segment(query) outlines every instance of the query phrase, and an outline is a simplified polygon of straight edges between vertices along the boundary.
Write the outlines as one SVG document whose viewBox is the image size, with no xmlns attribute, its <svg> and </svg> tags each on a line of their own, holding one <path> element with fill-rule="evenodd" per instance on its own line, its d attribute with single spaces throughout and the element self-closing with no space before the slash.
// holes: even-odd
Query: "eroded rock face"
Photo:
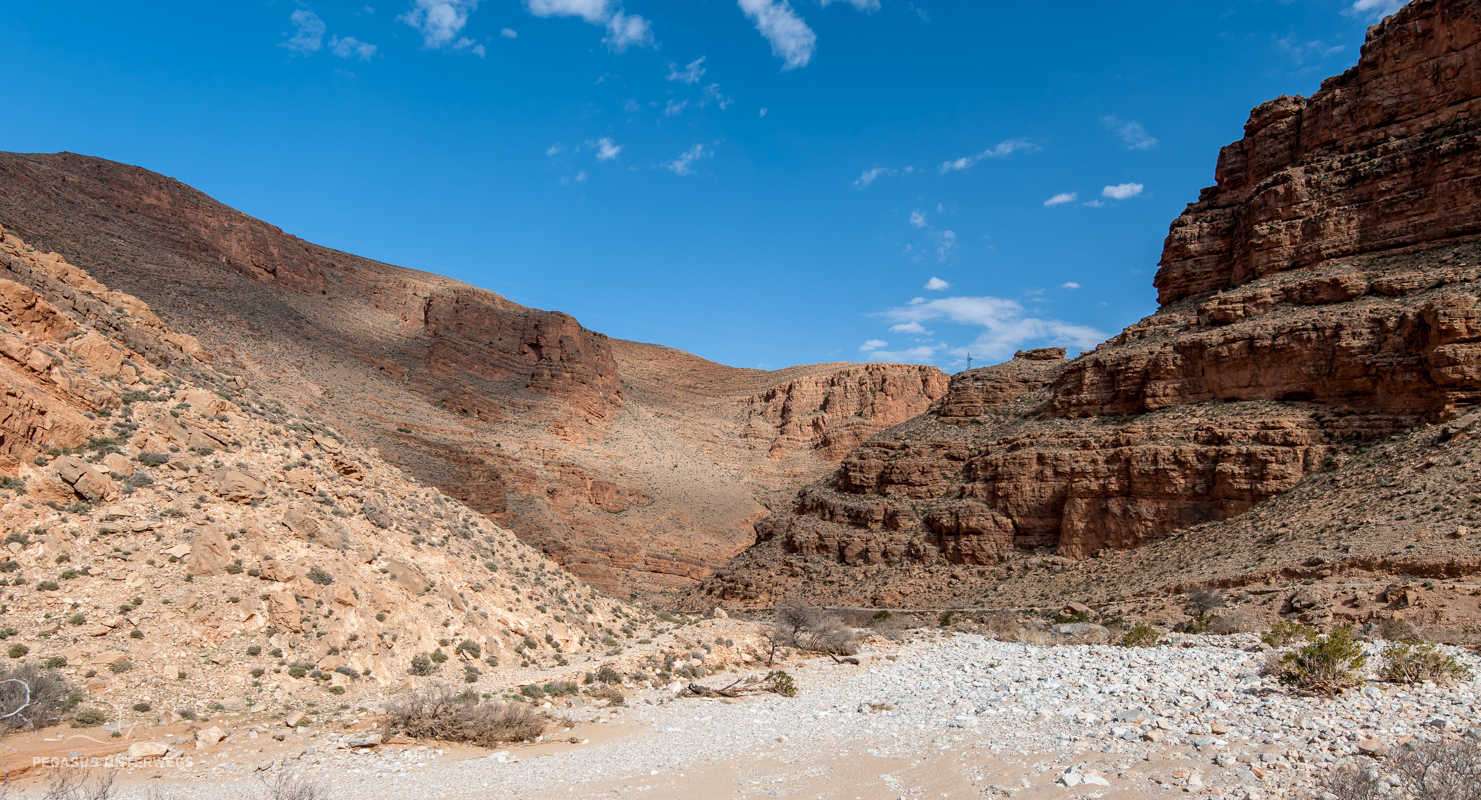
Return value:
<svg viewBox="0 0 1481 800">
<path fill-rule="evenodd" d="M 1370 30 L 1357 66 L 1329 80 L 1310 98 L 1283 96 L 1255 108 L 1245 127 L 1245 138 L 1221 150 L 1215 180 L 1172 226 L 1155 283 L 1162 304 L 1212 294 L 1276 272 L 1316 265 L 1326 260 L 1481 233 L 1481 118 L 1481 62 L 1476 56 L 1481 27 L 1474 0 L 1417 0 Z"/>
<path fill-rule="evenodd" d="M 1173 531 L 1234 518 L 1298 485 L 1334 458 L 1343 442 L 1369 441 L 1457 416 L 1481 401 L 1481 245 L 1454 237 L 1481 232 L 1481 126 L 1470 118 L 1481 102 L 1481 3 L 1473 0 L 1418 0 L 1371 31 L 1359 64 L 1309 99 L 1283 97 L 1254 109 L 1244 140 L 1223 149 L 1216 181 L 1172 226 L 1156 281 L 1162 305 L 1158 312 L 1070 362 L 1051 352 L 1022 352 L 1010 363 L 954 375 L 947 395 L 923 416 L 876 436 L 849 454 L 832 476 L 800 492 L 795 503 L 757 525 L 758 543 L 695 596 L 772 602 L 789 591 L 809 592 L 807 559 L 856 565 L 874 587 L 889 582 L 877 570 L 907 580 L 910 564 L 990 565 L 1022 552 L 1076 559 L 1145 546 Z M 833 587 L 818 592 L 868 602 L 872 595 Z"/>
</svg>

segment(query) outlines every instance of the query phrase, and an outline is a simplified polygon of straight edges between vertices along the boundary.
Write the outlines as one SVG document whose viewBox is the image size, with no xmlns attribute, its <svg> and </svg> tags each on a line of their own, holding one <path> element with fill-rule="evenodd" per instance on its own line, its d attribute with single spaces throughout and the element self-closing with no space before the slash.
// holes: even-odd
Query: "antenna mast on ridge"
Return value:
<svg viewBox="0 0 1481 800">
<path fill-rule="evenodd" d="M 972 356 L 970 355 L 970 351 L 968 351 L 966 358 L 968 370 L 971 370 Z"/>
</svg>

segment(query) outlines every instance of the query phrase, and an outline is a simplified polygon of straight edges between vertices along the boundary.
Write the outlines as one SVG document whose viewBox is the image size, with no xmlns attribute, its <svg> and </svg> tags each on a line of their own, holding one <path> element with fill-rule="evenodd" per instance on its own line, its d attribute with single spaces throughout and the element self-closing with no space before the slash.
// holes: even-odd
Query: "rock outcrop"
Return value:
<svg viewBox="0 0 1481 800">
<path fill-rule="evenodd" d="M 1172 225 L 1157 280 L 1160 310 L 1074 361 L 1055 360 L 1052 353 L 1022 353 L 1010 363 L 959 374 L 928 414 L 880 434 L 848 455 L 833 475 L 802 490 L 793 504 L 757 524 L 758 543 L 689 599 L 700 606 L 721 598 L 767 603 L 795 590 L 862 602 L 916 565 L 991 566 L 1020 554 L 1076 560 L 1146 546 L 1173 531 L 1235 518 L 1301 484 L 1352 446 L 1457 417 L 1481 399 L 1481 247 L 1465 236 L 1481 232 L 1481 139 L 1470 114 L 1481 107 L 1481 6 L 1472 0 L 1418 0 L 1371 30 L 1358 65 L 1308 99 L 1284 98 L 1254 109 L 1244 140 L 1223 149 L 1215 186 Z M 833 585 L 808 574 L 803 564 L 853 564 L 853 574 L 831 572 Z"/>
</svg>

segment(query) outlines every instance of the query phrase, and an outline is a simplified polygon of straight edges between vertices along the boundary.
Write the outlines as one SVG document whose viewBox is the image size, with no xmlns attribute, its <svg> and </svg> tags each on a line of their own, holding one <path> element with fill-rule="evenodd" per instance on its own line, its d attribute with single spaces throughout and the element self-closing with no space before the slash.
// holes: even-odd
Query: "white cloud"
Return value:
<svg viewBox="0 0 1481 800">
<path fill-rule="evenodd" d="M 921 297 L 916 297 L 909 301 L 909 305 L 916 305 L 921 304 L 926 302 L 925 298 Z"/>
<path fill-rule="evenodd" d="M 1082 288 L 1080 284 L 1072 281 L 1062 284 L 1061 288 L 1073 290 Z"/>
<path fill-rule="evenodd" d="M 985 159 L 1003 158 L 1021 151 L 1036 151 L 1041 149 L 1025 139 L 1020 138 L 1005 141 L 980 153 L 945 162 L 940 166 L 940 173 L 944 174 L 954 171 L 964 171 Z"/>
<path fill-rule="evenodd" d="M 787 0 L 738 0 L 738 4 L 747 17 L 753 21 L 757 29 L 771 45 L 773 54 L 784 59 L 783 71 L 807 66 L 816 48 L 816 35 L 794 11 Z"/>
<path fill-rule="evenodd" d="M 670 71 L 667 80 L 680 82 L 691 85 L 697 83 L 707 71 L 702 65 L 706 59 L 705 55 L 685 66 L 683 72 L 679 71 L 676 64 L 670 62 L 669 67 Z"/>
<path fill-rule="evenodd" d="M 917 229 L 923 228 L 927 225 L 927 221 L 923 213 L 917 210 L 912 212 L 910 216 L 910 224 Z"/>
<path fill-rule="evenodd" d="M 322 40 L 326 27 L 322 20 L 311 10 L 300 9 L 294 11 L 290 16 L 290 20 L 296 29 L 294 34 L 283 46 L 291 51 L 304 55 L 310 55 L 322 48 Z"/>
<path fill-rule="evenodd" d="M 872 12 L 880 10 L 880 0 L 821 0 L 821 4 L 824 8 L 835 2 L 846 2 L 850 4 L 860 11 Z"/>
<path fill-rule="evenodd" d="M 859 349 L 862 352 L 866 352 L 875 351 L 888 346 L 888 343 L 882 340 L 874 339 L 870 339 L 863 343 Z"/>
<path fill-rule="evenodd" d="M 460 34 L 467 24 L 470 15 L 477 7 L 480 0 L 413 0 L 413 8 L 397 16 L 397 20 L 419 30 L 422 36 L 424 48 L 433 49 L 444 49 L 455 52 L 468 52 L 483 58 L 485 54 L 484 46 Z"/>
<path fill-rule="evenodd" d="M 598 161 L 609 161 L 615 159 L 626 146 L 620 145 L 615 145 L 611 138 L 604 137 L 588 145 L 597 148 L 596 157 Z"/>
<path fill-rule="evenodd" d="M 1376 21 L 1394 13 L 1407 4 L 1408 0 L 1357 0 L 1344 13 L 1355 16 L 1362 16 Z"/>
<path fill-rule="evenodd" d="M 928 335 L 932 334 L 917 322 L 908 322 L 892 326 L 889 330 L 895 333 L 912 334 Z M 917 298 L 920 302 L 924 302 L 924 298 Z"/>
<path fill-rule="evenodd" d="M 673 117 L 679 115 L 689 105 L 689 101 L 677 102 L 673 100 L 669 100 L 664 108 L 662 112 L 665 117 Z"/>
<path fill-rule="evenodd" d="M 653 46 L 654 40 L 650 23 L 641 16 L 628 14 L 622 10 L 620 2 L 609 0 L 526 0 L 528 10 L 534 15 L 540 17 L 574 16 L 590 23 L 605 26 L 608 35 L 602 40 L 613 50 L 620 53 L 631 46 Z"/>
<path fill-rule="evenodd" d="M 588 174 L 584 171 L 580 171 L 575 178 L 575 181 L 579 182 L 583 182 L 587 180 Z"/>
<path fill-rule="evenodd" d="M 518 33 L 513 29 L 506 27 L 500 31 L 500 35 L 505 38 L 511 39 L 515 39 L 518 37 Z"/>
<path fill-rule="evenodd" d="M 961 348 L 951 352 L 963 354 L 969 349 L 977 357 L 1005 359 L 1024 343 L 1040 340 L 1085 350 L 1104 340 L 1105 334 L 1092 328 L 1029 316 L 1025 308 L 1013 300 L 987 296 L 983 297 L 951 297 L 919 302 L 885 311 L 880 316 L 898 325 L 942 320 L 984 329 L 968 348 Z"/>
<path fill-rule="evenodd" d="M 563 151 L 563 146 L 561 143 L 557 142 L 546 150 L 546 156 L 553 156 Z"/>
<path fill-rule="evenodd" d="M 764 118 L 768 113 L 768 109 L 764 107 L 759 109 L 759 117 Z"/>
<path fill-rule="evenodd" d="M 1104 197 L 1116 200 L 1124 200 L 1141 194 L 1144 189 L 1144 185 L 1137 183 L 1125 183 L 1112 186 L 1106 186 L 1103 190 L 1102 194 Z"/>
<path fill-rule="evenodd" d="M 1104 207 L 1105 204 L 1099 200 L 1094 200 L 1086 202 L 1081 205 L 1085 207 L 1095 208 L 1099 208 Z"/>
<path fill-rule="evenodd" d="M 702 98 L 699 104 L 702 106 L 711 101 L 715 101 L 722 111 L 726 109 L 735 101 L 721 93 L 719 84 L 717 83 L 705 87 L 702 91 Z"/>
<path fill-rule="evenodd" d="M 1156 139 L 1147 134 L 1144 128 L 1139 122 L 1121 119 L 1115 116 L 1107 116 L 1101 118 L 1102 123 L 1117 133 L 1129 150 L 1147 150 L 1158 144 Z"/>
<path fill-rule="evenodd" d="M 664 169 L 668 169 L 681 176 L 687 176 L 693 174 L 692 165 L 699 159 L 712 156 L 713 152 L 706 149 L 700 144 L 696 144 L 676 158 L 661 165 Z"/>
<path fill-rule="evenodd" d="M 937 244 L 936 251 L 938 256 L 938 260 L 944 263 L 950 259 L 954 255 L 958 245 L 957 240 L 957 236 L 953 230 L 944 230 L 942 231 L 933 231 L 932 235 L 936 240 Z"/>
<path fill-rule="evenodd" d="M 923 344 L 919 346 L 899 351 L 887 351 L 879 350 L 871 352 L 869 356 L 869 361 L 884 363 L 930 363 L 938 350 L 944 349 L 944 345 Z"/>
<path fill-rule="evenodd" d="M 1050 207 L 1073 202 L 1078 199 L 1078 193 L 1059 193 L 1044 202 L 1044 207 Z"/>
<path fill-rule="evenodd" d="M 355 57 L 363 61 L 369 61 L 376 53 L 378 49 L 376 45 L 362 42 L 352 37 L 346 37 L 342 39 L 332 36 L 329 43 L 330 50 L 337 56 L 344 59 Z"/>
<path fill-rule="evenodd" d="M 933 276 L 924 286 L 925 290 L 937 291 L 941 291 L 949 288 L 950 284 L 945 281 Z"/>
</svg>

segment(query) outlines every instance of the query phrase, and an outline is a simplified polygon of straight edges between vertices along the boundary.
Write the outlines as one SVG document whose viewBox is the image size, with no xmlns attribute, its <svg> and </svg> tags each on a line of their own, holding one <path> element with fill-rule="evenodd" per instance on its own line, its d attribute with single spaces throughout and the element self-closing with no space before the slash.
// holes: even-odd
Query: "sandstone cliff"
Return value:
<svg viewBox="0 0 1481 800">
<path fill-rule="evenodd" d="M 200 359 L 251 387 L 330 424 L 350 440 L 496 520 L 582 578 L 613 592 L 666 591 L 689 587 L 754 541 L 753 524 L 865 438 L 923 412 L 945 389 L 946 377 L 932 367 L 832 364 L 769 372 L 731 369 L 662 347 L 611 340 L 562 313 L 525 308 L 483 289 L 316 246 L 220 204 L 184 184 L 141 169 L 81 156 L 4 154 L 0 156 L 0 219 L 38 247 L 59 251 L 106 283 L 146 301 L 173 330 L 197 337 Z"/>
<path fill-rule="evenodd" d="M 757 524 L 758 543 L 688 599 L 697 606 L 724 600 L 766 603 L 793 591 L 859 603 L 897 599 L 908 585 L 917 603 L 951 595 L 950 584 L 983 568 L 1005 581 L 1004 563 L 1021 554 L 1076 560 L 1140 548 L 1180 529 L 1233 519 L 1296 487 L 1361 444 L 1462 415 L 1481 393 L 1481 252 L 1465 236 L 1481 230 L 1472 111 L 1481 101 L 1481 4 L 1470 0 L 1419 0 L 1371 30 L 1358 65 L 1309 98 L 1284 98 L 1254 109 L 1244 140 L 1224 149 L 1214 186 L 1173 223 L 1158 275 L 1160 311 L 1070 363 L 1029 352 L 1009 363 L 961 374 L 927 415 L 880 434 L 847 456 L 833 475 L 800 491 L 795 503 Z M 934 570 L 932 580 L 912 580 L 918 569 Z"/>
</svg>

